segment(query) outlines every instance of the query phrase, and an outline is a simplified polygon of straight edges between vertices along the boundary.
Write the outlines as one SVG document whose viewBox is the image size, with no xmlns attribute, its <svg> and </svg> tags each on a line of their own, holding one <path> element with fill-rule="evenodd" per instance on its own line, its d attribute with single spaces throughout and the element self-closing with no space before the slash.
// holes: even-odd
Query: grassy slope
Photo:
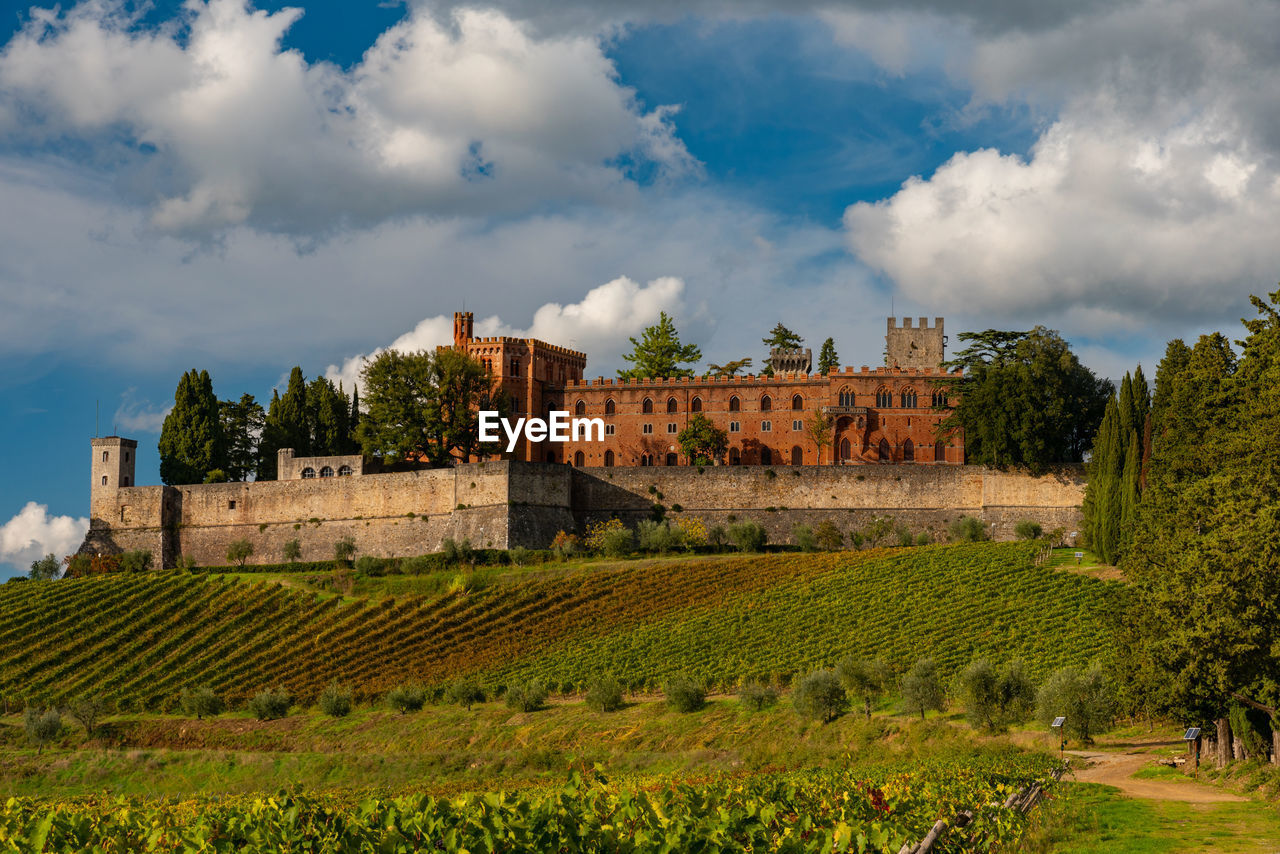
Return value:
<svg viewBox="0 0 1280 854">
<path fill-rule="evenodd" d="M 307 701 L 333 679 L 373 696 L 406 679 L 437 685 L 470 673 L 492 683 L 535 675 L 564 688 L 576 688 L 601 671 L 653 685 L 678 670 L 728 685 L 740 679 L 799 672 L 851 653 L 883 655 L 900 668 L 929 653 L 950 672 L 977 654 L 1025 657 L 1036 672 L 1106 654 L 1105 615 L 1120 586 L 1032 565 L 1032 546 L 983 544 L 811 555 L 790 554 L 639 561 L 538 572 L 467 595 L 344 600 L 269 583 L 169 573 L 0 586 L 0 692 L 36 702 L 98 692 L 149 708 L 169 708 L 185 685 L 207 684 L 234 701 L 279 682 Z"/>
</svg>

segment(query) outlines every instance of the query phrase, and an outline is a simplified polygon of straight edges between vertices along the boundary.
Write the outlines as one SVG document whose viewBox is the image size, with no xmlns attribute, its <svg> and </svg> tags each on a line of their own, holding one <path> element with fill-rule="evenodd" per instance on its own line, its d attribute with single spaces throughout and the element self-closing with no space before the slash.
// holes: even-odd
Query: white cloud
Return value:
<svg viewBox="0 0 1280 854">
<path fill-rule="evenodd" d="M 642 286 L 624 275 L 590 290 L 580 302 L 566 305 L 548 302 L 534 312 L 532 324 L 526 328 L 513 327 L 494 314 L 475 322 L 474 335 L 478 337 L 506 336 L 537 339 L 586 352 L 597 353 L 605 347 L 617 348 L 658 320 L 661 312 L 675 314 L 683 308 L 684 282 L 677 278 L 661 277 Z M 395 339 L 389 346 L 348 358 L 340 365 L 329 365 L 325 375 L 335 382 L 341 381 L 347 389 L 354 387 L 365 364 L 386 350 L 405 352 L 429 351 L 452 342 L 452 316 L 440 315 L 423 319 L 411 330 Z"/>
<path fill-rule="evenodd" d="M 17 144 L 80 140 L 92 145 L 104 168 L 126 163 L 120 187 L 151 205 L 151 223 L 162 230 L 203 235 L 240 223 L 283 233 L 314 233 L 415 213 L 485 213 L 525 210 L 554 199 L 622 199 L 629 184 L 612 160 L 629 155 L 681 174 L 697 165 L 674 135 L 669 105 L 645 113 L 622 85 L 595 35 L 536 36 L 499 12 L 460 8 L 445 22 L 419 11 L 383 33 L 349 72 L 281 49 L 280 40 L 302 10 L 252 11 L 240 0 L 189 2 L 181 19 L 157 29 L 142 28 L 123 0 L 88 0 L 64 12 L 33 10 L 30 22 L 0 51 L 0 137 Z"/>
<path fill-rule="evenodd" d="M 78 549 L 88 530 L 89 522 L 87 518 L 75 518 L 68 516 L 49 516 L 47 506 L 31 501 L 24 506 L 21 511 L 0 527 L 0 562 L 8 562 L 24 571 L 29 568 L 30 563 L 51 553 L 60 559 Z"/>
<path fill-rule="evenodd" d="M 121 394 L 121 401 L 113 417 L 113 424 L 116 430 L 122 430 L 131 434 L 140 433 L 159 433 L 166 417 L 172 409 L 172 403 L 162 408 L 155 407 L 149 400 L 141 401 L 135 399 L 136 388 L 132 387 Z"/>
</svg>

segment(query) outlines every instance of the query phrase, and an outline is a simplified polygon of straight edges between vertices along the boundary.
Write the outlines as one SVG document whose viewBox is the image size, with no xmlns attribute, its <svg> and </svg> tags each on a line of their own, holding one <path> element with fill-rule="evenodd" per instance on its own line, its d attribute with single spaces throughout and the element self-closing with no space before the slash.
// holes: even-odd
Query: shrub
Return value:
<svg viewBox="0 0 1280 854">
<path fill-rule="evenodd" d="M 448 701 L 463 706 L 469 711 L 475 703 L 485 702 L 486 696 L 482 687 L 473 680 L 465 679 L 454 683 L 445 694 Z"/>
<path fill-rule="evenodd" d="M 420 686 L 400 685 L 392 689 L 387 695 L 387 703 L 402 715 L 412 711 L 416 712 L 423 708 L 426 698 L 424 690 Z"/>
<path fill-rule="evenodd" d="M 474 563 L 474 551 L 469 540 L 464 539 L 459 543 L 449 536 L 442 540 L 441 547 L 441 552 L 446 563 L 453 565 Z"/>
<path fill-rule="evenodd" d="M 226 554 L 226 558 L 229 562 L 241 567 L 243 567 L 248 558 L 253 555 L 254 551 L 253 544 L 246 539 L 242 539 L 233 542 L 229 545 Z"/>
<path fill-rule="evenodd" d="M 866 540 L 865 535 L 859 531 L 855 531 L 850 533 L 850 543 L 853 548 L 860 549 Z"/>
<path fill-rule="evenodd" d="M 1038 523 L 1032 520 L 1020 520 L 1015 527 L 1015 534 L 1019 539 L 1028 540 L 1040 539 L 1043 535 L 1043 527 Z"/>
<path fill-rule="evenodd" d="M 581 542 L 576 535 L 560 530 L 553 540 L 550 549 L 557 560 L 564 561 L 576 554 L 581 548 Z"/>
<path fill-rule="evenodd" d="M 672 524 L 676 531 L 681 535 L 683 545 L 687 549 L 708 545 L 708 533 L 705 523 L 696 516 L 682 516 L 676 520 Z"/>
<path fill-rule="evenodd" d="M 753 683 L 745 684 L 739 691 L 738 695 L 741 703 L 752 710 L 759 711 L 776 704 L 778 697 L 778 691 L 772 687 Z"/>
<path fill-rule="evenodd" d="M 634 548 L 634 538 L 630 529 L 619 519 L 613 517 L 609 520 L 595 523 L 588 527 L 583 543 L 589 549 L 611 557 L 619 557 L 629 554 Z"/>
<path fill-rule="evenodd" d="M 333 683 L 328 686 L 321 694 L 319 698 L 319 706 L 324 713 L 335 718 L 347 716 L 351 712 L 354 702 L 353 693 L 350 688 L 345 688 Z"/>
<path fill-rule="evenodd" d="M 282 556 L 284 561 L 291 563 L 298 561 L 301 557 L 302 551 L 299 539 L 293 539 L 284 543 L 282 550 Z"/>
<path fill-rule="evenodd" d="M 825 520 L 818 524 L 814 530 L 815 539 L 819 548 L 826 551 L 834 551 L 842 548 L 844 541 L 843 535 L 833 522 Z"/>
<path fill-rule="evenodd" d="M 697 711 L 705 705 L 706 691 L 703 685 L 684 675 L 680 675 L 669 680 L 663 687 L 664 695 L 669 706 L 679 712 L 686 713 Z"/>
<path fill-rule="evenodd" d="M 274 720 L 285 717 L 293 703 L 292 695 L 282 687 L 277 689 L 260 692 L 250 699 L 248 706 L 249 711 L 260 721 Z"/>
<path fill-rule="evenodd" d="M 923 721 L 928 710 L 942 711 L 945 706 L 945 693 L 934 661 L 928 658 L 924 658 L 917 661 L 903 678 L 901 687 L 903 700 L 907 709 L 912 712 L 918 711 Z"/>
<path fill-rule="evenodd" d="M 874 548 L 887 536 L 892 532 L 893 526 L 892 518 L 887 517 L 879 517 L 874 519 L 863 529 L 862 534 L 864 541 Z"/>
<path fill-rule="evenodd" d="M 728 543 L 728 535 L 726 529 L 720 525 L 714 525 L 707 533 L 707 544 L 718 551 L 723 549 Z"/>
<path fill-rule="evenodd" d="M 825 723 L 832 721 L 848 708 L 848 697 L 835 672 L 831 670 L 817 670 L 803 677 L 793 690 L 793 703 L 796 711 L 805 716 L 820 719 Z"/>
<path fill-rule="evenodd" d="M 760 552 L 767 542 L 767 533 L 763 527 L 757 523 L 748 521 L 731 525 L 728 531 L 729 538 L 741 552 Z"/>
<path fill-rule="evenodd" d="M 922 532 L 916 536 L 915 545 L 918 546 L 924 546 L 932 543 L 932 535 L 928 532 Z"/>
<path fill-rule="evenodd" d="M 988 537 L 986 528 L 981 521 L 972 516 L 964 515 L 952 522 L 948 530 L 951 539 L 963 542 L 984 542 Z"/>
<path fill-rule="evenodd" d="M 356 544 L 350 536 L 345 536 L 334 543 L 334 561 L 341 564 L 348 564 L 351 560 L 357 550 Z"/>
<path fill-rule="evenodd" d="M 915 543 L 915 539 L 910 530 L 903 525 L 899 524 L 895 529 L 895 535 L 900 546 L 907 547 L 912 547 Z"/>
<path fill-rule="evenodd" d="M 512 565 L 519 566 L 525 566 L 533 562 L 535 551 L 522 546 L 514 546 L 508 550 L 508 557 Z"/>
<path fill-rule="evenodd" d="M 101 696 L 94 695 L 82 697 L 72 702 L 69 709 L 70 714 L 83 726 L 88 736 L 92 737 L 99 722 L 109 711 L 109 702 Z"/>
<path fill-rule="evenodd" d="M 585 701 L 588 707 L 597 712 L 609 712 L 616 711 L 622 708 L 624 704 L 622 685 L 618 680 L 610 676 L 605 676 L 597 679 L 590 685 L 585 697 Z"/>
<path fill-rule="evenodd" d="M 400 564 L 400 570 L 403 575 L 418 575 L 427 573 L 431 571 L 435 568 L 432 559 L 428 556 L 413 556 L 402 560 Z"/>
<path fill-rule="evenodd" d="M 1038 693 L 1038 718 L 1047 725 L 1057 716 L 1066 716 L 1065 726 L 1068 732 L 1085 744 L 1092 743 L 1092 736 L 1109 728 L 1115 716 L 1116 704 L 1113 690 L 1100 666 L 1095 664 L 1086 669 L 1067 667 L 1055 671 L 1048 677 Z"/>
<path fill-rule="evenodd" d="M 30 705 L 24 711 L 24 729 L 28 738 L 37 748 L 38 755 L 42 751 L 44 746 L 60 738 L 65 730 L 61 717 L 55 708 L 41 709 Z"/>
<path fill-rule="evenodd" d="M 209 687 L 201 687 L 193 689 L 183 689 L 179 698 L 179 704 L 184 714 L 201 719 L 206 716 L 214 716 L 222 712 L 224 707 L 222 699 Z"/>
<path fill-rule="evenodd" d="M 668 522 L 657 522 L 649 520 L 643 520 L 637 526 L 637 532 L 640 550 L 649 552 L 666 554 L 682 546 L 683 539 L 680 530 L 674 527 Z"/>
<path fill-rule="evenodd" d="M 532 712 L 544 708 L 548 693 L 546 688 L 539 681 L 533 680 L 522 684 L 512 686 L 506 691 L 505 702 L 508 707 L 521 712 Z"/>
<path fill-rule="evenodd" d="M 805 524 L 796 524 L 792 530 L 792 541 L 801 551 L 808 552 L 816 551 L 818 547 L 816 536 L 813 528 Z"/>
<path fill-rule="evenodd" d="M 387 561 L 370 555 L 364 555 L 356 560 L 354 567 L 357 572 L 369 577 L 379 577 L 385 574 Z"/>
<path fill-rule="evenodd" d="M 176 562 L 176 568 L 181 571 L 193 573 L 199 568 L 196 560 L 194 556 L 186 555 L 180 555 Z"/>
<path fill-rule="evenodd" d="M 844 659 L 837 665 L 836 672 L 843 686 L 857 699 L 862 701 L 866 719 L 870 720 L 873 703 L 886 693 L 889 685 L 890 673 L 888 665 L 881 659 L 857 659 L 851 656 Z"/>
</svg>

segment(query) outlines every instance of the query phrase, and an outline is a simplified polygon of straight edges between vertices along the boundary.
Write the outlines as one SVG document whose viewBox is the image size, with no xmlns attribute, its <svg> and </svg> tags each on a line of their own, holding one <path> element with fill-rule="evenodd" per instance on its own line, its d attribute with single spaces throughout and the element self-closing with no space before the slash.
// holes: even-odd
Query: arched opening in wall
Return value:
<svg viewBox="0 0 1280 854">
<path fill-rule="evenodd" d="M 653 413 L 653 401 L 649 398 L 646 397 L 643 401 L 642 406 L 642 413 Z"/>
<path fill-rule="evenodd" d="M 760 401 L 760 411 L 771 411 L 772 405 L 772 401 L 770 395 L 764 395 Z"/>
<path fill-rule="evenodd" d="M 702 412 L 702 402 L 700 397 L 694 397 L 691 402 L 690 407 L 690 412 Z"/>
<path fill-rule="evenodd" d="M 935 407 L 944 407 L 948 405 L 947 395 L 945 391 L 935 390 L 932 394 L 932 405 Z"/>
<path fill-rule="evenodd" d="M 640 466 L 653 466 L 653 458 L 651 454 L 642 454 L 640 458 Z"/>
<path fill-rule="evenodd" d="M 546 462 L 551 463 L 557 463 L 556 454 L 554 451 L 548 451 L 546 457 Z"/>
<path fill-rule="evenodd" d="M 605 406 L 605 415 L 611 415 L 615 414 L 616 410 L 616 405 L 614 400 L 611 398 L 606 401 Z"/>
<path fill-rule="evenodd" d="M 741 405 L 739 397 L 735 395 L 730 397 L 729 404 L 729 412 L 736 412 L 740 411 L 740 407 Z"/>
<path fill-rule="evenodd" d="M 310 467 L 305 467 L 300 474 L 303 479 L 312 479 L 316 477 L 316 472 L 314 468 Z"/>
<path fill-rule="evenodd" d="M 129 476 L 123 476 L 121 482 L 121 487 L 128 487 L 131 485 Z"/>
<path fill-rule="evenodd" d="M 583 451 L 576 451 L 574 455 L 574 460 L 573 465 L 576 467 L 582 467 L 585 462 L 585 457 Z"/>
<path fill-rule="evenodd" d="M 101 478 L 101 485 L 103 486 L 107 486 L 108 484 L 108 476 L 104 475 Z"/>
<path fill-rule="evenodd" d="M 665 465 L 670 467 L 671 466 L 678 466 L 678 455 L 673 452 L 667 454 L 665 460 Z"/>
<path fill-rule="evenodd" d="M 892 454 L 890 446 L 886 439 L 882 438 L 878 445 L 878 457 L 880 462 L 892 462 Z"/>
<path fill-rule="evenodd" d="M 760 452 L 760 463 L 763 465 L 772 465 L 773 461 L 771 449 L 767 447 L 763 447 Z"/>
<path fill-rule="evenodd" d="M 940 440 L 934 443 L 934 461 L 945 461 L 946 457 L 946 444 Z"/>
<path fill-rule="evenodd" d="M 852 457 L 851 443 L 847 437 L 841 440 L 839 447 L 839 457 L 841 462 L 849 461 Z"/>
<path fill-rule="evenodd" d="M 802 395 L 798 394 L 795 394 L 792 399 L 792 410 L 797 411 L 802 410 L 804 403 Z"/>
<path fill-rule="evenodd" d="M 901 395 L 901 404 L 902 408 L 916 408 L 917 404 L 917 394 L 915 390 L 910 389 L 902 391 Z"/>
<path fill-rule="evenodd" d="M 854 393 L 846 388 L 840 391 L 838 397 L 838 405 L 842 407 L 850 407 L 854 406 Z"/>
<path fill-rule="evenodd" d="M 791 450 L 791 465 L 795 466 L 799 466 L 803 464 L 803 450 L 798 446 L 794 446 Z"/>
<path fill-rule="evenodd" d="M 910 438 L 904 441 L 902 448 L 903 458 L 904 462 L 914 462 L 914 443 Z"/>
<path fill-rule="evenodd" d="M 893 400 L 892 392 L 888 388 L 882 387 L 876 391 L 876 404 L 877 408 L 892 408 Z"/>
<path fill-rule="evenodd" d="M 353 469 L 347 465 L 343 465 L 338 469 L 337 474 L 339 477 L 352 476 L 353 474 Z"/>
<path fill-rule="evenodd" d="M 673 413 L 677 412 L 678 403 L 675 397 L 670 397 L 666 404 L 666 411 L 669 413 Z"/>
<path fill-rule="evenodd" d="M 334 477 L 335 473 L 333 468 L 329 466 L 325 466 L 321 468 L 321 469 L 319 474 L 321 478 L 327 478 Z"/>
<path fill-rule="evenodd" d="M 730 465 L 741 465 L 741 452 L 739 448 L 734 447 L 729 450 L 728 459 Z"/>
<path fill-rule="evenodd" d="M 105 463 L 109 462 L 109 451 L 104 450 L 102 453 L 102 462 Z"/>
<path fill-rule="evenodd" d="M 606 450 L 604 456 L 604 467 L 613 467 L 615 463 L 615 456 L 613 450 Z"/>
<path fill-rule="evenodd" d="M 586 413 L 586 405 L 584 400 L 578 400 L 575 405 L 575 416 L 584 416 Z"/>
</svg>

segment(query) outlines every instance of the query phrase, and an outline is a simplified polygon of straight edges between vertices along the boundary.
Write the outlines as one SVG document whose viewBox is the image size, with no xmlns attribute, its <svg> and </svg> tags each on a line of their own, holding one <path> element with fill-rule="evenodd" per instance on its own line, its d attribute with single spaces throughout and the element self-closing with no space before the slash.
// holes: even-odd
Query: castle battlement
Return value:
<svg viewBox="0 0 1280 854">
<path fill-rule="evenodd" d="M 928 379 L 955 378 L 963 375 L 963 370 L 948 371 L 942 368 L 894 368 L 862 366 L 858 369 L 848 366 L 833 370 L 828 374 L 810 373 L 788 373 L 771 376 L 751 374 L 730 377 L 726 376 L 679 377 L 665 378 L 598 378 L 566 381 L 562 389 L 568 390 L 610 387 L 626 388 L 661 387 L 683 387 L 694 388 L 714 385 L 747 386 L 781 385 L 799 383 L 811 385 L 824 384 L 835 378 L 858 376 L 882 377 L 886 378 L 919 377 Z"/>
</svg>

